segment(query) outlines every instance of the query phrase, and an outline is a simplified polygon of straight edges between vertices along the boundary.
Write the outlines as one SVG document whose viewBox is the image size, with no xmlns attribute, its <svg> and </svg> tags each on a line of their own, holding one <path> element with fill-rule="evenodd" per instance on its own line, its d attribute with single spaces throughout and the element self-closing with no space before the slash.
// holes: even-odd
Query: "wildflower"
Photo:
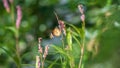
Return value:
<svg viewBox="0 0 120 68">
<path fill-rule="evenodd" d="M 16 24 L 16 28 L 19 29 L 20 23 L 21 23 L 22 15 L 21 7 L 19 6 L 15 7 L 17 8 L 17 15 Z"/>
<path fill-rule="evenodd" d="M 66 36 L 65 26 L 64 21 L 60 20 L 58 21 L 60 30 L 64 32 L 62 33 Z"/>
<path fill-rule="evenodd" d="M 36 68 L 40 68 L 40 60 L 39 56 L 36 56 Z"/>
<path fill-rule="evenodd" d="M 85 15 L 83 14 L 82 13 L 81 18 L 82 22 L 86 21 L 85 20 Z"/>
<path fill-rule="evenodd" d="M 38 52 L 43 53 L 43 52 L 42 48 L 40 44 L 38 44 Z"/>
<path fill-rule="evenodd" d="M 42 37 L 38 38 L 38 43 L 39 41 L 38 48 L 38 52 L 43 53 L 43 51 L 41 45 L 42 38 L 40 38 Z"/>
<path fill-rule="evenodd" d="M 84 13 L 83 5 L 78 5 L 78 8 L 81 14 L 85 14 Z"/>
<path fill-rule="evenodd" d="M 65 27 L 64 22 L 65 21 L 60 20 L 58 21 L 59 27 L 62 31 Z"/>
<path fill-rule="evenodd" d="M 38 37 L 38 41 L 40 44 L 42 40 L 41 36 L 39 39 Z"/>
<path fill-rule="evenodd" d="M 46 44 L 44 53 L 43 56 L 44 60 L 48 54 L 48 52 L 49 46 L 47 45 Z"/>
<path fill-rule="evenodd" d="M 7 0 L 2 0 L 5 8 L 8 13 L 10 12 L 10 8 Z"/>
<path fill-rule="evenodd" d="M 82 22 L 86 21 L 85 20 L 85 17 L 84 12 L 83 5 L 78 5 L 78 8 L 81 14 L 82 14 L 80 18 L 81 18 Z"/>
</svg>

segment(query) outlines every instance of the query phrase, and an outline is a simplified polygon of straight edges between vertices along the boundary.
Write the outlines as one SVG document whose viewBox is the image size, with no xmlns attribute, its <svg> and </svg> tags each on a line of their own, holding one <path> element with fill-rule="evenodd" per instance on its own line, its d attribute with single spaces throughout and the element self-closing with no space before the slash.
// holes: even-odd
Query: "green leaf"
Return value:
<svg viewBox="0 0 120 68">
<path fill-rule="evenodd" d="M 76 32 L 71 30 L 72 35 L 77 36 L 78 36 L 80 35 Z"/>
<path fill-rule="evenodd" d="M 77 42 L 79 46 L 81 46 L 81 42 L 73 35 L 72 36 L 76 42 Z"/>
<path fill-rule="evenodd" d="M 64 50 L 61 48 L 57 46 L 53 46 L 55 45 L 51 46 L 60 53 L 63 54 L 65 54 Z"/>
<path fill-rule="evenodd" d="M 12 51 L 7 50 L 5 47 L 1 47 L 2 50 L 13 59 L 16 64 L 18 68 L 20 68 L 21 64 L 20 63 L 20 57 L 19 59 L 17 55 L 15 51 L 15 55 L 13 55 Z"/>
<path fill-rule="evenodd" d="M 14 33 L 15 37 L 18 37 L 19 35 L 19 31 L 14 27 L 6 27 L 6 29 L 8 29 L 12 31 Z"/>
<path fill-rule="evenodd" d="M 80 38 L 82 35 L 80 31 L 82 30 L 78 28 L 71 24 L 65 23 L 74 29 L 77 33 L 79 36 L 80 34 Z"/>
<path fill-rule="evenodd" d="M 80 29 L 81 36 L 82 40 L 85 36 L 85 29 Z"/>
<path fill-rule="evenodd" d="M 59 53 L 69 58 L 70 60 L 70 57 L 66 52 L 65 50 L 57 46 L 53 46 L 55 45 L 51 46 Z"/>
<path fill-rule="evenodd" d="M 48 68 L 52 68 L 55 63 L 56 65 L 57 60 L 58 62 L 58 57 L 53 63 L 52 61 L 52 65 L 51 63 Z"/>
<path fill-rule="evenodd" d="M 70 28 L 69 27 L 67 34 L 67 41 L 68 45 L 70 48 L 71 51 L 72 49 L 72 37 Z"/>
</svg>

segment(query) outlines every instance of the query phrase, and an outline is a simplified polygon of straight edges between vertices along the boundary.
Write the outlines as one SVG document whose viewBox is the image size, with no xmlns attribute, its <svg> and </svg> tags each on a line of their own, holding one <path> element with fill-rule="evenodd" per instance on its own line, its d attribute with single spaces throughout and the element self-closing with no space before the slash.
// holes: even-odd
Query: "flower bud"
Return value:
<svg viewBox="0 0 120 68">
<path fill-rule="evenodd" d="M 17 15 L 16 24 L 16 28 L 19 29 L 22 17 L 22 13 L 21 8 L 20 6 L 15 7 L 17 8 Z"/>
<path fill-rule="evenodd" d="M 86 21 L 85 20 L 85 15 L 83 14 L 82 13 L 81 18 L 82 22 Z"/>
<path fill-rule="evenodd" d="M 7 0 L 2 0 L 5 8 L 8 13 L 10 12 L 10 8 Z"/>
<path fill-rule="evenodd" d="M 78 5 L 78 8 L 81 14 L 85 14 L 84 13 L 83 5 Z"/>
<path fill-rule="evenodd" d="M 46 44 L 44 53 L 43 56 L 44 60 L 48 54 L 48 52 L 49 46 L 47 45 Z"/>
</svg>

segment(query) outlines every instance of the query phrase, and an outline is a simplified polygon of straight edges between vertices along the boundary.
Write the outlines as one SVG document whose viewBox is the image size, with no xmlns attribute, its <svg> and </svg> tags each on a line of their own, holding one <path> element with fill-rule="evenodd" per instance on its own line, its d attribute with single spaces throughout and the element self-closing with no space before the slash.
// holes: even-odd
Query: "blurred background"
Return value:
<svg viewBox="0 0 120 68">
<path fill-rule="evenodd" d="M 21 56 L 20 54 L 22 66 L 22 68 L 35 68 L 35 57 L 37 53 L 38 36 L 43 38 L 43 43 L 42 41 L 43 46 L 52 42 L 59 45 L 61 43 L 57 40 L 60 38 L 57 38 L 50 40 L 49 36 L 53 29 L 58 25 L 57 20 L 55 16 L 54 11 L 56 12 L 59 18 L 60 19 L 68 23 L 74 24 L 76 27 L 80 27 L 81 20 L 80 19 L 80 13 L 77 7 L 79 4 L 83 4 L 84 6 L 86 21 L 86 35 L 87 41 L 86 45 L 87 49 L 89 52 L 89 56 L 88 56 L 86 61 L 85 68 L 120 68 L 120 19 L 120 0 L 15 0 L 12 4 L 8 1 L 11 10 L 10 13 L 7 13 L 4 7 L 2 0 L 0 0 L 0 68 L 16 68 L 16 66 L 14 62 L 15 60 L 17 63 L 15 52 L 15 36 L 14 32 L 9 29 L 6 28 L 11 27 L 15 27 L 16 13 L 16 5 L 20 5 L 22 9 L 22 20 L 20 25 L 19 34 L 19 44 Z M 97 41 L 89 41 L 92 40 L 97 37 Z M 14 15 L 14 20 L 13 18 Z"/>
</svg>

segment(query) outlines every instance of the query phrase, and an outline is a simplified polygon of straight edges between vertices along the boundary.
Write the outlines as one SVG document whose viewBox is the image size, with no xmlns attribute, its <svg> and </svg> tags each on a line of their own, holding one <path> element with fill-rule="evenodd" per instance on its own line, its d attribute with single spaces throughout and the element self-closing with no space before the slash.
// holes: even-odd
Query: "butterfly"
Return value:
<svg viewBox="0 0 120 68">
<path fill-rule="evenodd" d="M 52 32 L 50 35 L 50 38 L 53 38 L 55 36 L 59 37 L 61 35 L 61 31 L 57 26 Z"/>
</svg>

